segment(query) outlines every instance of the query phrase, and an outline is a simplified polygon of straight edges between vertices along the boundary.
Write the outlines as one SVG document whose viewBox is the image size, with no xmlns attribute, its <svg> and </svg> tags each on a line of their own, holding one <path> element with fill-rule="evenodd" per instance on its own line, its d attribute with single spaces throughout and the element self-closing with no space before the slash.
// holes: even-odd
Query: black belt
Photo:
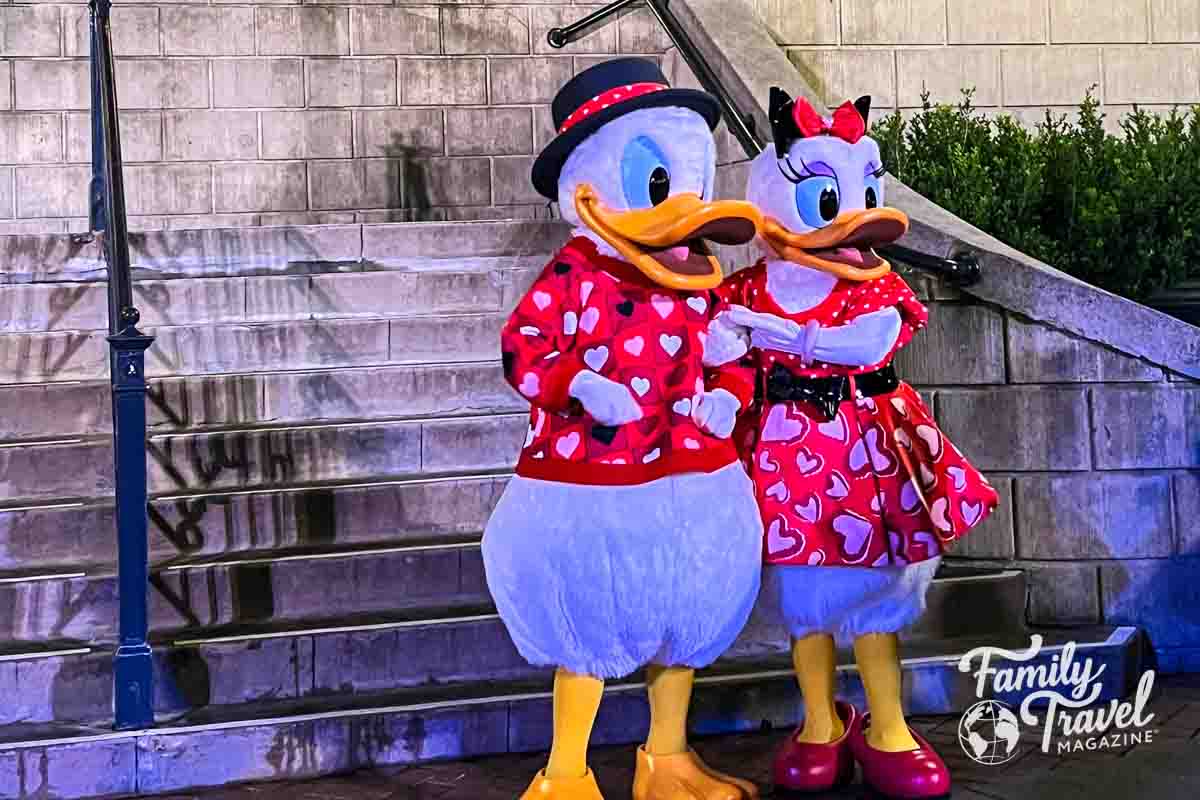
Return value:
<svg viewBox="0 0 1200 800">
<path fill-rule="evenodd" d="M 767 376 L 766 397 L 770 402 L 805 402 L 815 405 L 824 413 L 827 421 L 836 417 L 841 402 L 852 399 L 849 376 L 835 376 L 819 378 L 808 378 L 796 376 L 783 365 L 776 364 Z M 876 371 L 853 376 L 856 390 L 865 398 L 895 391 L 900 382 L 894 366 L 888 365 Z"/>
</svg>

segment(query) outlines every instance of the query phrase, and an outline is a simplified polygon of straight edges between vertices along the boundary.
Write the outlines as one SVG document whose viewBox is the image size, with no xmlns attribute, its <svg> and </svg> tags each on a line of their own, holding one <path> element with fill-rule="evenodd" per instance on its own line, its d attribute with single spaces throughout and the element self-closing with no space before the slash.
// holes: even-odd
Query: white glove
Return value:
<svg viewBox="0 0 1200 800">
<path fill-rule="evenodd" d="M 718 367 L 741 358 L 748 352 L 750 345 L 750 329 L 732 322 L 728 311 L 722 311 L 709 323 L 704 341 L 702 364 L 707 367 Z"/>
<path fill-rule="evenodd" d="M 899 336 L 901 328 L 901 316 L 895 307 L 887 307 L 857 317 L 845 325 L 821 329 L 813 350 L 813 357 L 819 361 L 850 366 L 869 366 L 880 362 L 891 352 Z"/>
<path fill-rule="evenodd" d="M 628 387 L 589 370 L 582 370 L 572 380 L 568 389 L 570 395 L 580 401 L 587 412 L 597 421 L 604 425 L 622 425 L 642 418 L 644 412 Z"/>
<path fill-rule="evenodd" d="M 734 305 L 716 316 L 708 327 L 702 362 L 705 366 L 716 367 L 732 362 L 746 354 L 753 343 L 752 337 L 760 331 L 768 331 L 782 337 L 789 337 L 798 334 L 801 329 L 795 322 L 770 314 L 753 311 L 743 306 Z"/>
<path fill-rule="evenodd" d="M 783 337 L 772 333 L 755 331 L 751 338 L 754 346 L 786 352 L 798 356 L 805 365 L 816 361 L 851 366 L 866 366 L 878 363 L 890 353 L 899 335 L 901 323 L 899 312 L 894 308 L 890 307 L 859 316 L 843 326 L 823 327 L 813 319 L 808 322 L 799 336 Z"/>
<path fill-rule="evenodd" d="M 803 364 L 811 363 L 822 332 L 820 324 L 815 320 L 810 320 L 802 326 L 797 324 L 797 331 L 793 334 L 783 336 L 764 330 L 755 330 L 752 336 L 752 344 L 761 349 L 768 349 L 790 353 L 799 357 Z"/>
<path fill-rule="evenodd" d="M 719 438 L 728 438 L 732 433 L 740 405 L 738 399 L 730 391 L 719 388 L 712 391 L 698 394 L 693 398 L 691 415 L 693 420 L 700 429 Z"/>
<path fill-rule="evenodd" d="M 748 329 L 753 332 L 769 333 L 778 337 L 785 338 L 797 336 L 801 331 L 801 326 L 794 321 L 768 313 L 757 312 L 740 305 L 731 305 L 728 310 L 723 312 L 719 317 L 727 315 L 730 322 Z"/>
</svg>

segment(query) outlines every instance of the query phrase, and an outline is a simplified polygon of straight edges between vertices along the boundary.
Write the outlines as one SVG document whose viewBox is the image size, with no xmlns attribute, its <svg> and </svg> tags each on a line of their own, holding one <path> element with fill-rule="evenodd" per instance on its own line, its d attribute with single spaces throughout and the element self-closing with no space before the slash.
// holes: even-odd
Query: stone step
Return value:
<svg viewBox="0 0 1200 800">
<path fill-rule="evenodd" d="M 477 542 L 458 544 L 419 545 L 243 560 L 161 568 L 152 573 L 148 595 L 150 627 L 156 635 L 244 624 L 286 623 L 307 619 L 388 613 L 415 609 L 472 607 L 490 603 Z M 108 570 L 91 573 L 80 571 L 44 574 L 25 572 L 0 577 L 0 609 L 8 609 L 0 621 L 0 641 L 72 641 L 92 643 L 112 643 L 117 635 L 118 605 L 117 578 Z"/>
<path fill-rule="evenodd" d="M 350 695 L 440 684 L 546 677 L 548 670 L 530 667 L 519 655 L 498 618 L 490 607 L 452 612 L 389 614 L 288 623 L 271 620 L 165 632 L 156 637 L 156 711 L 172 714 L 203 706 L 325 695 L 334 692 Z M 111 650 L 84 642 L 59 642 L 40 649 L 10 645 L 8 681 L 22 688 L 22 702 L 0 710 L 0 724 L 46 721 L 87 721 L 101 718 L 111 704 Z M 1009 570 L 957 575 L 936 579 L 929 594 L 930 610 L 904 637 L 912 643 L 960 639 L 967 634 L 950 635 L 963 617 L 975 618 L 970 637 L 1005 637 L 1023 631 L 1023 607 L 1011 608 L 1014 598 L 1024 598 L 1024 573 Z M 752 621 L 726 656 L 731 659 L 766 658 L 788 651 L 787 633 Z M 71 698 L 55 701 L 55 687 L 72 686 Z M 341 587 L 333 584 L 328 590 L 335 595 Z"/>
<path fill-rule="evenodd" d="M 327 424 L 189 434 L 150 436 L 148 443 L 148 489 L 152 496 L 163 496 L 416 477 L 511 469 L 528 428 L 527 413 L 346 424 Z M 61 499 L 95 499 L 110 495 L 113 489 L 111 440 L 0 447 L 0 504 L 12 506 Z"/>
<path fill-rule="evenodd" d="M 267 553 L 290 555 L 325 549 L 417 544 L 457 541 L 481 532 L 508 479 L 506 475 L 482 475 L 439 479 L 418 479 L 362 485 L 196 495 L 151 501 L 149 508 L 149 551 L 152 562 L 163 566 L 204 559 L 250 557 Z M 102 503 L 0 510 L 0 572 L 29 571 L 100 571 L 114 562 L 117 549 L 114 510 L 110 500 Z"/>
<path fill-rule="evenodd" d="M 347 696 L 341 695 L 206 707 L 146 731 L 115 732 L 101 724 L 11 724 L 0 729 L 0 779 L 3 796 L 75 798 L 180 792 L 244 781 L 297 779 L 364 768 L 500 753 L 545 751 L 551 740 L 551 698 L 547 681 L 492 682 Z M 724 662 L 698 675 L 689 723 L 694 735 L 793 727 L 801 717 L 800 696 L 786 659 Z M 909 714 L 958 714 L 977 701 L 975 678 L 957 668 L 962 655 L 981 645 L 1020 650 L 1030 647 L 1027 632 L 983 642 L 978 638 L 907 644 L 904 648 L 904 696 Z M 1135 628 L 1094 628 L 1042 631 L 1046 641 L 1034 665 L 1048 666 L 1068 640 L 1079 644 L 1076 656 L 1103 666 L 1098 703 L 1130 696 L 1140 675 L 1142 638 Z M 634 742 L 644 737 L 649 720 L 644 687 L 637 675 L 608 684 L 592 739 L 596 745 Z M 856 668 L 843 652 L 838 671 L 838 695 L 861 706 L 864 696 Z M 1029 689 L 995 697 L 1017 706 Z M 996 659 L 992 666 L 1015 666 Z M 953 743 L 942 744 L 948 757 Z"/>
<path fill-rule="evenodd" d="M 305 422 L 346 421 L 524 411 L 529 405 L 505 381 L 499 362 L 458 363 L 364 367 L 151 379 L 147 407 L 149 431 L 153 434 L 221 428 L 242 428 Z M 111 389 L 108 380 L 73 383 L 48 383 L 0 386 L 0 408 L 21 408 L 23 413 L 0 416 L 0 442 L 97 437 L 111 435 Z"/>
<path fill-rule="evenodd" d="M 505 311 L 513 305 L 545 264 L 541 262 L 534 267 L 491 271 L 468 270 L 335 272 L 303 275 L 164 279 L 134 282 L 134 302 L 141 315 L 140 327 L 152 329 L 175 326 L 214 325 L 312 319 L 404 317 L 448 313 Z M 81 332 L 107 330 L 107 285 L 102 283 L 63 284 L 38 283 L 0 285 L 0 335 L 57 331 Z"/>
<path fill-rule="evenodd" d="M 144 330 L 156 337 L 146 356 L 146 376 L 155 377 L 410 364 L 499 360 L 499 333 L 507 318 L 504 313 L 487 313 L 360 319 L 314 319 L 276 322 L 162 326 Z M 0 385 L 68 381 L 108 380 L 109 347 L 105 331 L 53 331 L 42 333 L 14 333 L 0 336 Z"/>
<path fill-rule="evenodd" d="M 1020 629 L 1026 624 L 1029 588 L 1026 573 L 1017 569 L 993 569 L 943 562 L 932 589 L 927 594 L 927 609 L 915 629 L 923 637 L 933 639 L 954 639 Z"/>
<path fill-rule="evenodd" d="M 547 670 L 530 667 L 516 651 L 501 622 L 490 608 L 406 620 L 391 613 L 385 621 L 332 620 L 288 629 L 277 626 L 255 632 L 253 625 L 157 639 L 154 654 L 155 713 L 171 716 L 207 706 L 314 697 L 336 693 L 348 695 L 450 683 L 545 678 Z M 28 722 L 87 722 L 105 718 L 112 706 L 112 648 L 84 643 L 55 643 L 47 647 L 17 647 L 0 662 L 0 693 L 19 700 L 0 706 L 0 726 Z"/>
<path fill-rule="evenodd" d="M 129 234 L 131 265 L 135 279 L 301 274 L 336 271 L 445 269 L 451 261 L 458 267 L 486 271 L 543 266 L 569 235 L 568 226 L 559 221 L 506 220 L 444 223 L 401 223 L 255 227 L 194 230 L 168 230 L 137 232 Z M 82 243 L 74 235 L 0 235 L 0 283 L 50 283 L 103 281 L 107 272 L 98 242 Z"/>
</svg>

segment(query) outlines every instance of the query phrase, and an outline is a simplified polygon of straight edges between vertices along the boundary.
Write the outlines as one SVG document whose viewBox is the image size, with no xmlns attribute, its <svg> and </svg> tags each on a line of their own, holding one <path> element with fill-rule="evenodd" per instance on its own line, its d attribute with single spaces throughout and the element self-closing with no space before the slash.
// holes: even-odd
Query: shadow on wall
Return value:
<svg viewBox="0 0 1200 800">
<path fill-rule="evenodd" d="M 429 189 L 428 152 L 410 141 L 410 136 L 404 132 L 392 132 L 391 142 L 382 149 L 388 158 L 388 185 L 387 208 L 402 210 L 405 221 L 432 221 L 434 217 Z M 415 143 L 416 136 L 412 135 L 411 140 Z"/>
</svg>

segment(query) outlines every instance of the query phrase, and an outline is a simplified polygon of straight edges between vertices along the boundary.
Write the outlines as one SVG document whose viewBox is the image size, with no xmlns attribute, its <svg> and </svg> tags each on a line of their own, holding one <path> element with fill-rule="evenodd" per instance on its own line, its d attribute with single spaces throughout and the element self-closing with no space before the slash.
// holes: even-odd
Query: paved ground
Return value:
<svg viewBox="0 0 1200 800">
<path fill-rule="evenodd" d="M 1194 800 L 1200 796 L 1200 675 L 1162 679 L 1147 709 L 1155 715 L 1147 729 L 1154 731 L 1152 742 L 1116 748 L 1060 755 L 1043 755 L 1034 739 L 1040 732 L 1023 731 L 1019 755 L 1002 765 L 981 765 L 968 758 L 957 743 L 958 717 L 915 718 L 912 723 L 932 741 L 950 766 L 955 780 L 955 800 L 1061 800 L 1084 797 L 1090 800 Z M 362 773 L 301 783 L 248 785 L 173 797 L 168 800 L 266 800 L 280 796 L 293 800 L 515 800 L 544 760 L 544 753 L 525 756 L 505 756 Z M 766 732 L 698 740 L 695 747 L 712 766 L 757 780 L 768 798 L 770 756 L 787 732 Z M 592 761 L 607 799 L 622 800 L 629 797 L 633 766 L 633 746 L 595 748 Z M 864 799 L 872 795 L 858 782 L 847 789 L 815 800 Z"/>
</svg>

